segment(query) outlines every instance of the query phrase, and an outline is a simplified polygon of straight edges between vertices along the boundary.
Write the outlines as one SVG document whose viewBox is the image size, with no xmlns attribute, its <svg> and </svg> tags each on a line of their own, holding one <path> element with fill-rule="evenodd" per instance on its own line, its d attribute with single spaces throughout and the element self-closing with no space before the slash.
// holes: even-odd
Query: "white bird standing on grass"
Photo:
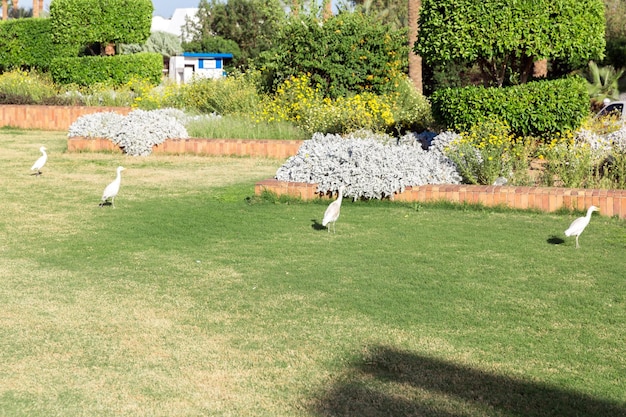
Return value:
<svg viewBox="0 0 626 417">
<path fill-rule="evenodd" d="M 339 217 L 341 205 L 343 197 L 343 191 L 345 190 L 345 186 L 341 186 L 338 191 L 338 195 L 337 199 L 330 204 L 326 210 L 323 218 L 322 225 L 325 226 L 332 222 L 333 224 L 333 232 L 336 233 L 336 222 Z M 330 231 L 330 227 L 327 227 L 329 233 Z"/>
<path fill-rule="evenodd" d="M 580 235 L 584 230 L 589 223 L 591 218 L 592 212 L 599 211 L 599 208 L 595 206 L 590 206 L 587 211 L 586 216 L 575 219 L 571 224 L 568 229 L 564 232 L 566 236 L 576 236 L 576 248 L 579 248 L 579 244 L 578 239 Z"/>
<path fill-rule="evenodd" d="M 41 171 L 42 167 L 44 166 L 47 161 L 47 159 L 46 148 L 42 146 L 39 151 L 43 154 L 36 161 L 31 168 L 31 171 L 38 171 L 32 175 L 34 175 L 38 176 L 42 174 Z"/>
<path fill-rule="evenodd" d="M 114 181 L 109 184 L 104 190 L 101 203 L 99 205 L 100 207 L 104 206 L 108 199 L 111 199 L 111 204 L 113 208 L 115 208 L 114 199 L 117 195 L 119 191 L 121 183 L 121 171 L 126 169 L 120 165 L 117 169 L 117 175 Z"/>
</svg>

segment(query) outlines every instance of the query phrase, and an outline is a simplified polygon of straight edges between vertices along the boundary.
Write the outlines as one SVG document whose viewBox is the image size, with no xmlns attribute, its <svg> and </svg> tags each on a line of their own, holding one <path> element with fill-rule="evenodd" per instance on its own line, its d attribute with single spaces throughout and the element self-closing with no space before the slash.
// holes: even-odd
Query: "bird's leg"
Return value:
<svg viewBox="0 0 626 417">
<path fill-rule="evenodd" d="M 114 201 L 115 196 L 114 198 L 113 196 L 111 200 L 112 208 L 115 208 Z"/>
<path fill-rule="evenodd" d="M 580 248 L 579 247 L 578 236 L 576 236 L 576 249 Z"/>
</svg>

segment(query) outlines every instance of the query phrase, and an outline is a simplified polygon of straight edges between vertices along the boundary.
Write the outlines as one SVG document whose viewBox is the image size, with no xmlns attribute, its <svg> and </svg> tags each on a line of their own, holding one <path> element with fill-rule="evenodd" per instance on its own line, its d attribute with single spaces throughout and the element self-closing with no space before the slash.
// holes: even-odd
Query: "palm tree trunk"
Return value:
<svg viewBox="0 0 626 417">
<path fill-rule="evenodd" d="M 331 17 L 332 17 L 333 13 L 332 12 L 332 0 L 324 0 L 323 9 L 323 19 L 327 19 Z"/>
<path fill-rule="evenodd" d="M 409 31 L 408 35 L 409 45 L 409 54 L 408 58 L 409 62 L 409 77 L 412 81 L 416 89 L 421 93 L 423 93 L 422 64 L 422 58 L 413 51 L 414 44 L 417 40 L 419 26 L 418 22 L 419 18 L 419 13 L 421 6 L 421 0 L 408 0 L 408 17 Z"/>
<path fill-rule="evenodd" d="M 39 17 L 39 1 L 41 0 L 33 0 L 32 15 L 34 17 Z"/>
<path fill-rule="evenodd" d="M 8 18 L 8 0 L 0 0 L 2 5 L 2 20 L 7 20 Z"/>
</svg>

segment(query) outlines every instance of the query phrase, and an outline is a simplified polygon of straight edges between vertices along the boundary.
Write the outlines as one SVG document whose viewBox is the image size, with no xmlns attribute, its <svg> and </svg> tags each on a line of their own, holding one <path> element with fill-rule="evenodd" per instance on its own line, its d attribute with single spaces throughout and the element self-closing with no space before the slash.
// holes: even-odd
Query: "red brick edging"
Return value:
<svg viewBox="0 0 626 417">
<path fill-rule="evenodd" d="M 115 112 L 126 116 L 132 109 L 128 107 L 81 106 L 55 106 L 33 105 L 0 105 L 0 127 L 13 127 L 27 129 L 58 130 L 67 130 L 75 120 L 84 115 L 101 112 Z"/>
<path fill-rule="evenodd" d="M 601 214 L 607 216 L 617 216 L 622 219 L 626 218 L 626 190 L 573 189 L 566 188 L 495 186 L 459 185 L 424 185 L 426 186 L 407 187 L 404 192 L 395 195 L 393 200 L 408 202 L 423 202 L 448 201 L 458 203 L 480 204 L 488 207 L 501 206 L 522 209 L 534 209 L 548 212 L 552 212 L 562 208 L 583 210 L 592 205 L 599 207 Z M 264 191 L 270 191 L 279 195 L 287 195 L 307 200 L 323 197 L 317 191 L 317 184 L 289 182 L 284 182 L 273 179 L 269 179 L 255 183 L 255 194 L 260 194 Z"/>
<path fill-rule="evenodd" d="M 254 140 L 232 139 L 211 139 L 192 138 L 188 139 L 168 139 L 163 144 L 153 146 L 153 154 L 191 154 L 221 156 L 246 156 L 285 159 L 296 154 L 303 141 L 299 140 Z M 103 151 L 122 152 L 120 148 L 108 139 L 94 138 L 73 137 L 68 139 L 68 152 L 95 151 Z"/>
</svg>

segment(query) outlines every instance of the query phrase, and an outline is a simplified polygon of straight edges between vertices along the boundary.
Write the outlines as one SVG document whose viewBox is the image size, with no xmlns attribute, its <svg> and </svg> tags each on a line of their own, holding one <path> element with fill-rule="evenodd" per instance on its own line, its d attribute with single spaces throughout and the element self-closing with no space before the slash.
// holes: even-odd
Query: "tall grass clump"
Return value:
<svg viewBox="0 0 626 417">
<path fill-rule="evenodd" d="M 18 69 L 0 74 L 0 102 L 8 104 L 35 104 L 50 101 L 57 97 L 59 91 L 52 80 L 47 74 L 35 72 L 24 71 Z"/>
<path fill-rule="evenodd" d="M 175 82 L 167 79 L 163 80 L 160 85 L 155 86 L 147 80 L 139 78 L 132 78 L 129 82 L 124 85 L 125 89 L 133 93 L 132 107 L 144 110 L 153 110 L 165 108 L 173 108 L 184 109 L 186 108 L 182 92 L 182 86 Z"/>
<path fill-rule="evenodd" d="M 546 142 L 540 146 L 538 150 L 540 159 L 545 160 L 544 169 L 541 178 L 542 185 L 549 186 L 560 186 L 576 188 L 583 188 L 592 186 L 594 182 L 594 160 L 597 160 L 594 155 L 591 145 L 587 142 L 581 140 L 577 140 L 575 132 L 568 131 L 554 135 L 551 140 Z"/>
<path fill-rule="evenodd" d="M 197 79 L 188 84 L 181 86 L 181 100 L 188 109 L 194 109 L 202 113 L 216 113 L 221 115 L 234 114 L 238 115 L 247 114 L 254 114 L 257 110 L 260 100 L 260 98 L 257 92 L 256 82 L 253 75 L 244 73 L 233 75 L 219 79 Z"/>
<path fill-rule="evenodd" d="M 271 122 L 255 121 L 248 117 L 232 115 L 227 115 L 219 118 L 207 119 L 201 118 L 190 120 L 186 125 L 188 132 L 191 137 L 203 138 L 226 139 L 242 139 L 265 140 L 269 139 L 288 140 L 304 140 L 310 138 L 308 134 L 290 122 Z"/>
<path fill-rule="evenodd" d="M 407 132 L 421 132 L 426 130 L 434 124 L 430 103 L 426 97 L 417 90 L 409 78 L 403 78 L 398 84 L 396 91 L 389 94 L 392 103 L 392 110 L 394 121 L 394 133 L 401 135 Z"/>
</svg>

